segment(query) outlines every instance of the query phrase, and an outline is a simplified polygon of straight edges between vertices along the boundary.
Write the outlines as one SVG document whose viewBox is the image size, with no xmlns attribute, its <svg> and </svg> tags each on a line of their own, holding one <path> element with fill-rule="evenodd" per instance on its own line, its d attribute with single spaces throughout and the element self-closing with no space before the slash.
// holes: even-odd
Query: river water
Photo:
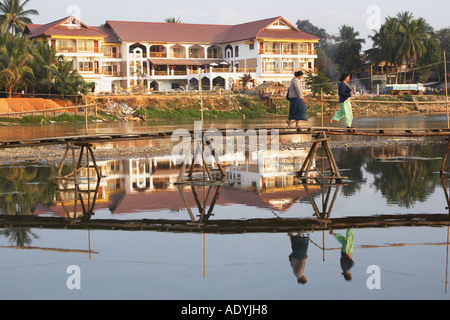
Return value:
<svg viewBox="0 0 450 320">
<path fill-rule="evenodd" d="M 32 217 L 33 225 L 20 225 L 20 219 L 4 220 L 0 232 L 0 299 L 127 299 L 176 300 L 287 300 L 380 299 L 448 299 L 449 219 L 447 179 L 439 174 L 446 143 L 420 139 L 413 144 L 387 144 L 333 150 L 341 174 L 347 178 L 342 185 L 322 185 L 312 178 L 306 186 L 295 176 L 309 150 L 289 150 L 283 153 L 275 169 L 269 161 L 251 163 L 242 153 L 226 166 L 226 178 L 221 185 L 175 185 L 180 168 L 171 157 L 120 159 L 98 161 L 103 177 L 93 188 L 95 192 L 83 193 L 84 210 L 79 201 L 75 207 L 73 191 L 55 189 L 54 179 L 59 168 L 50 164 L 30 163 L 0 166 L 0 213 L 9 217 Z M 399 128 L 447 127 L 446 115 L 416 115 L 355 119 L 354 127 Z M 83 134 L 85 126 L 0 127 L 1 135 L 10 139 Z M 144 131 L 193 127 L 192 123 L 88 125 L 88 133 Z M 304 271 L 306 283 L 298 283 L 292 262 L 291 232 L 294 236 L 301 231 L 307 243 Z M 205 123 L 205 126 L 244 128 L 282 125 L 282 120 L 232 121 L 224 123 Z M 345 280 L 341 263 L 342 251 L 352 248 L 351 280 Z M 64 222 L 68 216 L 77 223 L 90 214 L 91 228 L 78 229 Z M 127 230 L 129 224 L 140 225 L 142 230 Z M 311 119 L 311 125 L 320 125 L 321 119 Z M 49 223 L 53 217 L 63 224 Z M 344 246 L 340 241 L 344 236 L 348 240 Z M 352 234 L 355 242 L 348 241 Z"/>
</svg>

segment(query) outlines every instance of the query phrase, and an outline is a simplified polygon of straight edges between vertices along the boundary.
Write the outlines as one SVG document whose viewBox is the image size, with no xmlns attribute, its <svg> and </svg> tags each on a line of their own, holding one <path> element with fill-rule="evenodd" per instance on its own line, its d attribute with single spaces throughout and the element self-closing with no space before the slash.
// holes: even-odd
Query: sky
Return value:
<svg viewBox="0 0 450 320">
<path fill-rule="evenodd" d="M 282 16 L 294 25 L 299 20 L 308 20 L 313 24 L 326 30 L 329 34 L 334 35 L 338 33 L 339 27 L 345 24 L 353 27 L 360 33 L 360 37 L 366 40 L 365 48 L 371 47 L 371 43 L 368 36 L 373 34 L 373 29 L 379 29 L 379 25 L 383 23 L 386 17 L 393 16 L 402 11 L 411 11 L 415 18 L 425 18 L 435 30 L 450 27 L 450 19 L 448 15 L 450 8 L 450 2 L 446 0 L 429 1 L 405 0 L 363 0 L 357 1 L 317 0 L 313 1 L 293 0 L 229 0 L 225 1 L 183 0 L 159 1 L 129 0 L 37 0 L 31 0 L 25 9 L 37 9 L 40 15 L 32 17 L 33 23 L 42 24 L 54 21 L 70 15 L 76 16 L 83 22 L 91 26 L 99 26 L 107 20 L 162 22 L 169 17 L 180 18 L 182 23 L 196 23 L 232 25 L 275 17 Z"/>
</svg>

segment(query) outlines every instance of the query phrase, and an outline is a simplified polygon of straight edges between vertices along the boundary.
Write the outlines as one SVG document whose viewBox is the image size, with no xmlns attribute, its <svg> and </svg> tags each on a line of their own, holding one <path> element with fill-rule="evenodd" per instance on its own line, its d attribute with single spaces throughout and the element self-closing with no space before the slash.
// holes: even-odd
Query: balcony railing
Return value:
<svg viewBox="0 0 450 320">
<path fill-rule="evenodd" d="M 282 49 L 284 50 L 278 49 L 263 49 L 261 50 L 260 50 L 259 54 L 277 55 L 281 54 L 286 55 L 317 55 L 317 51 L 315 50 L 304 51 L 300 51 L 297 49 Z"/>
<path fill-rule="evenodd" d="M 76 53 L 77 51 L 76 47 L 69 47 L 57 46 L 56 48 L 56 52 L 61 53 Z"/>
<path fill-rule="evenodd" d="M 56 48 L 56 52 L 61 53 L 100 53 L 102 52 L 102 48 L 86 47 L 79 47 L 61 46 L 57 46 Z"/>
<path fill-rule="evenodd" d="M 121 53 L 120 53 L 104 52 L 104 57 L 109 58 L 120 58 L 122 57 Z"/>
<path fill-rule="evenodd" d="M 78 47 L 78 52 L 81 53 L 100 53 L 102 52 L 102 48 L 94 47 Z"/>
<path fill-rule="evenodd" d="M 122 77 L 122 73 L 118 71 L 104 70 L 103 69 L 103 73 L 105 76 L 114 77 Z"/>
<path fill-rule="evenodd" d="M 186 54 L 184 52 L 182 53 L 171 53 L 170 58 L 186 58 Z"/>
<path fill-rule="evenodd" d="M 297 70 L 295 70 L 291 68 L 283 68 L 285 69 L 279 68 L 265 68 L 263 71 L 263 73 L 268 74 L 292 74 Z M 310 68 L 308 69 L 300 68 L 300 70 L 309 72 L 313 73 L 317 73 L 317 68 Z"/>
<path fill-rule="evenodd" d="M 101 74 L 101 69 L 97 68 L 78 68 L 78 73 L 86 73 Z"/>
<path fill-rule="evenodd" d="M 150 52 L 150 57 L 157 58 L 167 58 L 167 53 L 165 52 Z"/>
</svg>

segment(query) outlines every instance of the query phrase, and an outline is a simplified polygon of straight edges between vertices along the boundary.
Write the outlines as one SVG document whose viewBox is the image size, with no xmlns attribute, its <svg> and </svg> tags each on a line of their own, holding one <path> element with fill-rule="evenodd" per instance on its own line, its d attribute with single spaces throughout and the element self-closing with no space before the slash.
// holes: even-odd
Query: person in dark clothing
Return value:
<svg viewBox="0 0 450 320">
<path fill-rule="evenodd" d="M 354 244 L 354 234 L 352 229 L 348 229 L 345 238 L 343 235 L 334 233 L 332 229 L 330 232 L 342 246 L 340 262 L 343 273 L 342 274 L 345 280 L 350 281 L 352 278 L 352 274 L 348 271 L 353 267 L 354 263 L 352 256 Z"/>
<path fill-rule="evenodd" d="M 303 235 L 300 233 L 296 235 L 289 233 L 289 235 L 291 242 L 292 252 L 289 256 L 289 261 L 290 261 L 293 272 L 296 277 L 299 284 L 304 284 L 308 281 L 304 275 L 306 261 L 308 257 L 307 253 L 309 244 L 309 235 Z"/>
<path fill-rule="evenodd" d="M 293 79 L 291 81 L 288 93 L 289 103 L 290 101 L 289 117 L 286 121 L 289 127 L 295 122 L 297 128 L 300 128 L 300 121 L 308 121 L 307 109 L 304 100 L 303 87 L 301 83 L 301 79 L 303 78 L 303 71 L 297 71 L 294 75 Z"/>
<path fill-rule="evenodd" d="M 329 122 L 331 126 L 334 121 L 339 121 L 344 118 L 347 129 L 352 127 L 353 118 L 352 105 L 350 101 L 350 97 L 351 97 L 353 93 L 348 84 L 350 80 L 350 74 L 343 74 L 339 80 L 341 81 L 338 91 L 339 98 L 340 110 L 336 112 L 333 118 L 331 118 Z"/>
</svg>

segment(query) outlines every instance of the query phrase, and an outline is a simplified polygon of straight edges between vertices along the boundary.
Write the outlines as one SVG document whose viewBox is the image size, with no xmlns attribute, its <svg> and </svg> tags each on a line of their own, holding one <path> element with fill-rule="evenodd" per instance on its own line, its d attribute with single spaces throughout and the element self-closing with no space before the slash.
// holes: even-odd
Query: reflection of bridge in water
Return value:
<svg viewBox="0 0 450 320">
<path fill-rule="evenodd" d="M 165 232 L 224 233 L 275 233 L 302 232 L 345 229 L 352 228 L 384 228 L 406 226 L 450 226 L 450 215 L 445 213 L 441 214 L 413 214 L 366 216 L 338 218 L 332 218 L 332 209 L 345 178 L 341 176 L 331 151 L 327 135 L 353 135 L 387 137 L 450 137 L 450 129 L 364 129 L 310 128 L 301 130 L 284 128 L 278 129 L 268 128 L 272 130 L 278 130 L 280 135 L 288 135 L 301 134 L 312 135 L 315 139 L 297 175 L 298 180 L 313 209 L 313 218 L 286 218 L 223 220 L 211 219 L 216 202 L 220 199 L 225 175 L 223 168 L 219 166 L 218 174 L 213 174 L 208 168 L 204 171 L 209 179 L 199 179 L 193 176 L 193 165 L 188 169 L 185 161 L 181 166 L 176 185 L 182 200 L 189 214 L 190 220 L 150 219 L 122 220 L 112 219 L 98 220 L 93 218 L 102 177 L 91 146 L 95 142 L 168 138 L 173 132 L 140 133 L 50 138 L 37 139 L 24 141 L 14 141 L 0 142 L 0 148 L 6 148 L 49 145 L 66 144 L 67 148 L 57 178 L 57 197 L 66 213 L 66 219 L 51 217 L 34 217 L 0 216 L 0 225 L 7 227 L 26 227 L 104 230 L 151 230 Z M 315 166 L 321 161 L 316 161 L 318 150 L 320 146 L 326 152 L 322 160 L 327 159 L 331 176 L 325 176 L 325 167 L 320 171 Z M 184 187 L 190 187 L 200 218 L 197 219 L 185 194 Z M 62 177 L 63 164 L 72 151 L 73 172 Z M 441 173 L 447 201 L 449 199 L 444 177 L 445 165 L 450 144 L 449 140 L 443 162 Z M 81 170 L 86 170 L 88 181 L 98 179 L 92 188 L 90 183 L 82 183 L 80 175 Z M 322 195 L 322 211 L 318 207 L 313 194 L 319 188 Z M 202 203 L 197 193 L 200 189 L 208 189 Z M 63 194 L 73 193 L 72 200 L 68 205 Z M 313 169 L 317 171 L 319 175 L 310 175 Z M 214 148 L 208 145 L 214 157 Z M 198 150 L 193 150 L 195 159 Z M 89 176 L 92 168 L 94 176 Z M 223 133 L 227 130 L 216 130 Z M 192 130 L 188 134 L 196 134 Z M 67 184 L 59 184 L 63 180 Z M 203 167 L 207 166 L 203 160 Z"/>
<path fill-rule="evenodd" d="M 213 183 L 206 183 L 201 181 L 186 183 L 176 186 L 189 215 L 189 219 L 94 219 L 95 207 L 99 184 L 96 189 L 88 191 L 78 190 L 76 199 L 72 204 L 78 207 L 79 216 L 71 216 L 70 207 L 61 203 L 67 214 L 67 218 L 55 217 L 23 216 L 0 216 L 0 227 L 7 228 L 15 227 L 80 230 L 105 230 L 146 231 L 213 234 L 271 233 L 307 232 L 334 230 L 377 228 L 412 227 L 441 227 L 450 226 L 450 213 L 432 214 L 397 214 L 332 218 L 332 210 L 342 184 L 324 183 L 324 178 L 316 178 L 307 183 L 301 184 L 313 210 L 311 216 L 306 218 L 283 218 L 278 215 L 273 218 L 260 219 L 256 218 L 240 219 L 210 219 L 214 214 L 214 210 L 224 186 L 224 180 Z M 449 195 L 445 178 L 442 177 L 443 186 L 446 200 L 449 204 Z M 62 194 L 76 192 L 72 190 L 59 190 L 58 199 L 64 199 Z M 191 196 L 189 200 L 185 193 L 190 189 Z M 317 204 L 317 198 L 322 198 L 321 203 Z M 314 194 L 320 196 L 315 199 Z M 302 192 L 299 187 L 298 192 Z"/>
</svg>

